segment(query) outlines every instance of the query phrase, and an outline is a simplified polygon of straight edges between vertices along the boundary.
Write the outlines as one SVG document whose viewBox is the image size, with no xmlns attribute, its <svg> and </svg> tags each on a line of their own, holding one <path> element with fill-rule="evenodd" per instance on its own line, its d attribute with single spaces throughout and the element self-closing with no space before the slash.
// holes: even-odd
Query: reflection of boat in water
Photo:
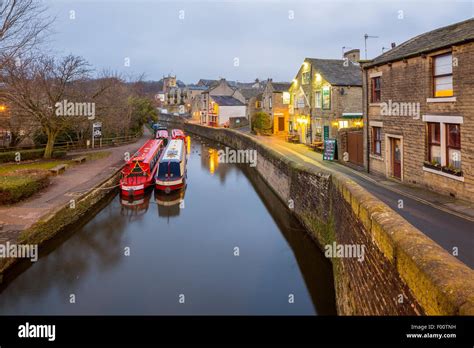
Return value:
<svg viewBox="0 0 474 348">
<path fill-rule="evenodd" d="M 182 208 L 184 208 L 184 204 L 185 188 L 173 191 L 167 194 L 163 192 L 159 191 L 155 191 L 155 200 L 157 204 L 158 208 L 158 212 L 160 217 L 174 217 L 179 215 Z"/>
<path fill-rule="evenodd" d="M 122 215 L 129 216 L 137 216 L 144 215 L 147 211 L 149 207 L 150 200 L 152 192 L 148 191 L 141 195 L 135 196 L 129 196 L 122 194 L 120 195 L 120 199 Z"/>
</svg>

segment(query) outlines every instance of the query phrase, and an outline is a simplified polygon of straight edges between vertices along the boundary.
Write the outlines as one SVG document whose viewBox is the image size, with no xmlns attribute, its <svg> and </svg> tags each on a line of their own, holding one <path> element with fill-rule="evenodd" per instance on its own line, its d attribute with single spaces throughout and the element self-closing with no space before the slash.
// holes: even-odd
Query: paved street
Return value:
<svg viewBox="0 0 474 348">
<path fill-rule="evenodd" d="M 449 197 L 406 185 L 390 180 L 359 172 L 335 162 L 322 161 L 322 154 L 316 152 L 301 144 L 292 144 L 278 137 L 254 136 L 258 140 L 270 146 L 275 150 L 296 161 L 301 161 L 314 166 L 333 169 L 343 173 L 348 176 L 396 211 L 408 221 L 451 253 L 453 253 L 454 248 L 458 248 L 458 258 L 472 268 L 474 267 L 474 209 L 466 203 Z M 399 199 L 403 200 L 403 209 L 398 208 Z M 248 129 L 241 129 L 242 132 L 248 133 Z"/>
</svg>

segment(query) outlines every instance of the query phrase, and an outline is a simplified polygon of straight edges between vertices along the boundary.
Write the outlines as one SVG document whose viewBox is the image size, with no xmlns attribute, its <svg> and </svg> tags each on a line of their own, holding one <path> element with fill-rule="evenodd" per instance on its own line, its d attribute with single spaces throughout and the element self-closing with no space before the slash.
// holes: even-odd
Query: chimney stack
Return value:
<svg viewBox="0 0 474 348">
<path fill-rule="evenodd" d="M 346 57 L 349 61 L 356 62 L 360 61 L 360 49 L 353 49 L 344 53 L 344 60 Z"/>
<path fill-rule="evenodd" d="M 396 47 L 396 43 L 394 41 L 393 43 L 392 41 L 391 46 L 392 49 Z"/>
</svg>

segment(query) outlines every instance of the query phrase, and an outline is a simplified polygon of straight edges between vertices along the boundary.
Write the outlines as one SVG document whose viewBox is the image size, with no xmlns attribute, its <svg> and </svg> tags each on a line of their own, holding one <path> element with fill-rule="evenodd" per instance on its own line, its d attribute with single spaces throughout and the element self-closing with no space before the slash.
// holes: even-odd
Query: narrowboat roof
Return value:
<svg viewBox="0 0 474 348">
<path fill-rule="evenodd" d="M 184 132 L 180 129 L 173 129 L 172 132 L 172 136 L 184 136 Z"/>
<path fill-rule="evenodd" d="M 184 146 L 183 140 L 179 139 L 175 139 L 170 141 L 160 161 L 181 161 L 183 152 L 183 144 Z"/>
<path fill-rule="evenodd" d="M 146 142 L 135 154 L 130 160 L 130 162 L 140 161 L 147 162 L 151 160 L 153 154 L 159 147 L 162 140 L 152 139 Z"/>
</svg>

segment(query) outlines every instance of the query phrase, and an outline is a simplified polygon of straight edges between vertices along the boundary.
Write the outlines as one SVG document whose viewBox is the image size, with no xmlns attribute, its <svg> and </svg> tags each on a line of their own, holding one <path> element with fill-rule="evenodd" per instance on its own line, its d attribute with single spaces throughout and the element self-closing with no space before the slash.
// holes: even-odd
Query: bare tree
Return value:
<svg viewBox="0 0 474 348">
<path fill-rule="evenodd" d="M 0 0 L 0 55 L 12 57 L 16 55 L 23 49 L 30 48 L 39 42 L 48 27 L 54 21 L 46 16 L 46 7 L 38 0 Z"/>
<path fill-rule="evenodd" d="M 6 101 L 16 108 L 21 110 L 32 118 L 40 125 L 47 137 L 47 142 L 44 157 L 50 159 L 57 135 L 75 121 L 75 117 L 57 113 L 56 105 L 66 100 L 75 101 L 81 95 L 80 103 L 84 102 L 83 97 L 77 90 L 77 84 L 89 78 L 89 68 L 87 63 L 80 57 L 69 55 L 59 60 L 47 56 L 23 58 L 20 65 L 12 59 L 7 60 L 4 66 L 4 74 L 3 79 L 5 87 L 3 93 Z"/>
</svg>

